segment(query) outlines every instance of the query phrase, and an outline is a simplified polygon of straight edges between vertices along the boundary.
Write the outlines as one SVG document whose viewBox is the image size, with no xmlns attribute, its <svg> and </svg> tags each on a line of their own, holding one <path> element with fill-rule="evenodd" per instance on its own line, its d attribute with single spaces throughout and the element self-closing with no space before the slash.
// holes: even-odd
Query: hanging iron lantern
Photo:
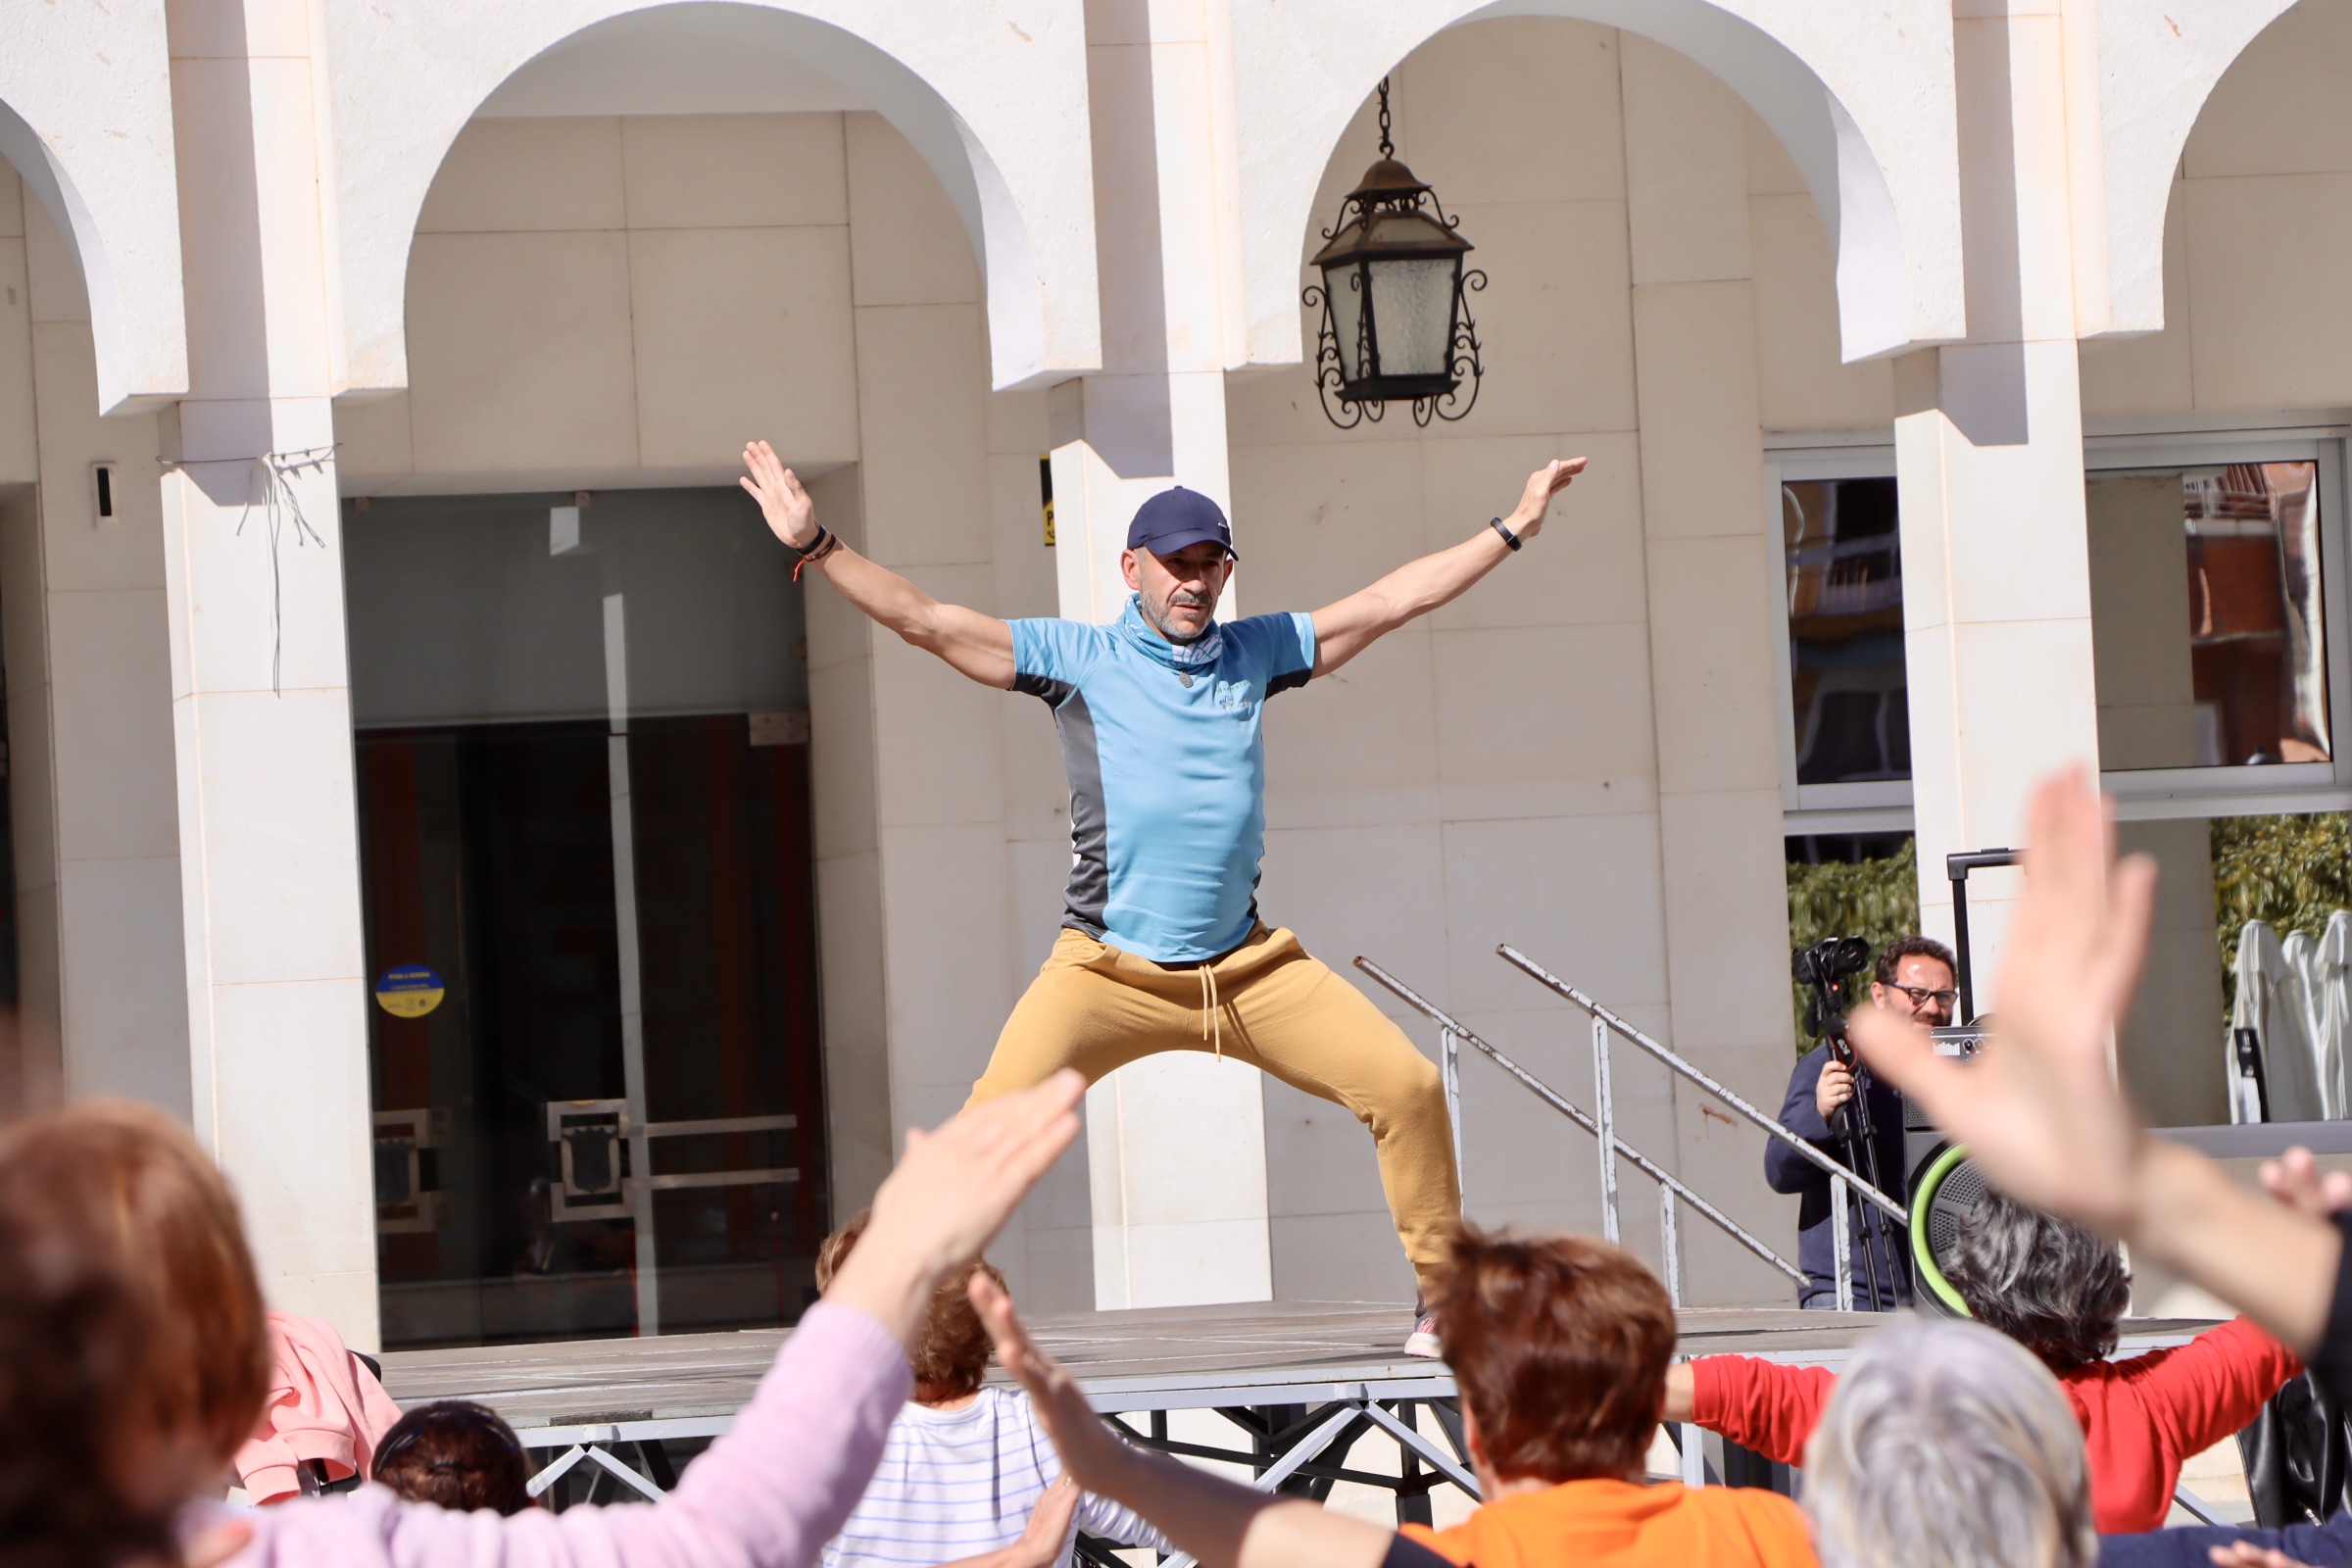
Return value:
<svg viewBox="0 0 2352 1568">
<path fill-rule="evenodd" d="M 1432 190 L 1394 157 L 1387 78 L 1379 88 L 1380 158 L 1345 201 L 1338 225 L 1323 232 L 1327 242 L 1310 264 L 1322 271 L 1323 283 L 1304 290 L 1303 303 L 1322 307 L 1316 361 L 1316 382 L 1327 416 L 1341 429 L 1383 417 L 1387 402 L 1410 400 L 1416 423 L 1464 417 L 1475 402 L 1482 370 L 1480 349 L 1466 296 L 1487 286 L 1484 271 L 1463 268 L 1463 257 L 1474 248 L 1458 231 L 1458 220 L 1445 215 Z"/>
</svg>

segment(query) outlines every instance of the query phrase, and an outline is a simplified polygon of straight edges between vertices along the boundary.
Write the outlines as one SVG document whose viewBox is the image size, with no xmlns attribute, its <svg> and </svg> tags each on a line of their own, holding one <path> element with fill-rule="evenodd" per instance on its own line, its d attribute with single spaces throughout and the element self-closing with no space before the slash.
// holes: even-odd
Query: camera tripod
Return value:
<svg viewBox="0 0 2352 1568">
<path fill-rule="evenodd" d="M 1793 976 L 1814 991 L 1806 1012 L 1806 1029 L 1826 1044 L 1832 1059 L 1853 1074 L 1853 1096 L 1825 1120 L 1829 1135 L 1842 1146 L 1844 1166 L 1879 1192 L 1886 1192 L 1870 1100 L 1871 1077 L 1846 1038 L 1845 1017 L 1849 986 L 1869 962 L 1869 944 L 1861 938 L 1828 938 L 1793 954 Z M 1887 1235 L 1886 1223 L 1872 1202 L 1860 1202 L 1863 1264 L 1869 1287 L 1870 1310 L 1880 1309 L 1883 1303 L 1911 1304 L 1900 1265 L 1900 1243 Z M 1886 1275 L 1883 1291 L 1880 1278 L 1882 1261 Z M 1838 1243 L 1850 1246 L 1850 1230 Z"/>
<path fill-rule="evenodd" d="M 1845 1166 L 1882 1193 L 1886 1191 L 1883 1181 L 1877 1134 L 1869 1102 L 1870 1075 L 1844 1038 L 1841 1020 L 1837 1034 L 1829 1040 L 1832 1059 L 1849 1067 L 1854 1077 L 1853 1097 L 1827 1121 L 1830 1133 L 1841 1143 Z M 1886 1219 L 1872 1202 L 1858 1203 L 1864 1238 L 1863 1254 L 1873 1311 L 1888 1300 L 1897 1306 L 1911 1304 L 1899 1265 L 1899 1243 L 1888 1235 Z M 1883 1259 L 1887 1273 L 1886 1293 L 1881 1292 L 1879 1270 Z"/>
</svg>

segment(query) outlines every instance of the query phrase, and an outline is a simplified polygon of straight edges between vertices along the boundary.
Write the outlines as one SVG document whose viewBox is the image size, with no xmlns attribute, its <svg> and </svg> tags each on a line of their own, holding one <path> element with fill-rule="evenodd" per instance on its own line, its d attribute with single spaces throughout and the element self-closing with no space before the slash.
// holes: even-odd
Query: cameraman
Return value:
<svg viewBox="0 0 2352 1568">
<path fill-rule="evenodd" d="M 1800 1291 L 1799 1305 L 1813 1310 L 1837 1308 L 1835 1250 L 1830 1177 L 1776 1138 L 1767 1144 L 1764 1172 L 1774 1191 L 1800 1196 L 1798 1262 L 1809 1278 Z M 1954 956 L 1941 943 L 1917 935 L 1891 940 L 1876 958 L 1871 993 L 1875 1004 L 1904 1012 L 1931 1028 L 1949 1024 L 1956 1000 Z M 1897 1287 L 1908 1290 L 1908 1240 L 1890 1218 L 1855 1194 L 1849 1194 L 1850 1267 L 1856 1310 L 1893 1310 L 1898 1303 Z M 1827 1042 L 1804 1054 L 1793 1069 L 1779 1116 L 1782 1123 L 1841 1164 L 1852 1162 L 1845 1141 L 1831 1134 L 1827 1120 L 1854 1098 L 1853 1069 L 1832 1059 Z M 1894 1089 L 1873 1078 L 1868 1093 L 1882 1187 L 1900 1202 L 1906 1179 L 1901 1102 Z M 1874 1299 L 1872 1268 L 1863 1255 L 1874 1232 L 1882 1239 L 1877 1250 L 1878 1288 Z"/>
</svg>

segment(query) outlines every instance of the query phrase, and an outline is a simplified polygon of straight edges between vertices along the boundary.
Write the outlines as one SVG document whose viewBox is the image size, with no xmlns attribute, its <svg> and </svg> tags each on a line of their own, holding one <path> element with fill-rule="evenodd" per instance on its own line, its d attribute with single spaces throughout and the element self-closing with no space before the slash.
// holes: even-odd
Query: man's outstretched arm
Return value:
<svg viewBox="0 0 2352 1568">
<path fill-rule="evenodd" d="M 1004 619 L 938 601 L 915 584 L 839 543 L 809 562 L 853 606 L 910 644 L 934 654 L 968 678 L 999 689 L 1011 689 L 1015 673 L 1011 628 Z M 751 474 L 739 482 L 760 504 L 771 531 L 795 550 L 809 550 L 821 537 L 812 501 L 792 470 L 784 466 L 764 439 L 748 445 L 743 456 Z"/>
<path fill-rule="evenodd" d="M 1319 676 L 1335 671 L 1383 635 L 1459 596 L 1512 553 L 1508 542 L 1490 526 L 1463 543 L 1408 563 L 1358 592 L 1313 612 L 1317 656 L 1311 674 Z M 1530 477 L 1518 507 L 1501 521 L 1524 543 L 1541 532 L 1549 501 L 1583 470 L 1588 460 L 1579 457 L 1551 462 Z"/>
</svg>

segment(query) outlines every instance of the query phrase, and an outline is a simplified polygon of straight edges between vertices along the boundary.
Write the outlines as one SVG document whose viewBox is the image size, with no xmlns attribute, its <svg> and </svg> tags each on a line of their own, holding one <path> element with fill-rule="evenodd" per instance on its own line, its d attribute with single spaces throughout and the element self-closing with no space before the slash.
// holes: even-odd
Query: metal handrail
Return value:
<svg viewBox="0 0 2352 1568">
<path fill-rule="evenodd" d="M 1606 1152 L 1611 1148 L 1652 1178 L 1660 1188 L 1662 1237 L 1670 1296 L 1676 1307 L 1681 1305 L 1680 1272 L 1674 1215 L 1677 1199 L 1689 1203 L 1742 1245 L 1803 1286 L 1809 1277 L 1615 1134 L 1610 1109 L 1607 1036 L 1618 1033 L 1822 1169 L 1831 1177 L 1838 1306 L 1849 1311 L 1853 1306 L 1846 1201 L 1850 1186 L 1908 1228 L 1908 1210 L 1699 1068 L 1508 944 L 1500 944 L 1498 955 L 1544 985 L 1586 1010 L 1593 1020 L 1596 1088 L 1601 1098 L 1602 1119 L 1595 1119 L 1371 959 L 1358 955 L 1354 964 L 1440 1027 L 1444 1036 L 1442 1067 L 1458 1171 L 1460 1144 L 1456 1041 L 1467 1042 L 1549 1104 L 1596 1138 L 1602 1149 L 1604 1226 L 1609 1241 L 1619 1240 L 1614 1167 Z M 2228 1523 L 2214 1507 L 2181 1484 L 2172 1499 L 2208 1524 Z M 1682 1446 L 1687 1484 L 1705 1484 L 1692 1426 L 1685 1423 Z"/>
<path fill-rule="evenodd" d="M 1455 1120 L 1454 1136 L 1459 1160 L 1458 1081 L 1451 1067 L 1455 1041 L 1470 1044 L 1540 1098 L 1649 1176 L 1661 1189 L 1661 1225 L 1670 1296 L 1678 1306 L 1681 1297 L 1675 1203 L 1685 1202 L 1756 1255 L 1801 1285 L 1807 1282 L 1806 1274 L 1653 1160 L 1610 1131 L 1604 1140 L 1601 1124 L 1555 1090 L 1373 960 L 1359 955 L 1354 963 L 1407 1004 L 1439 1025 L 1445 1036 L 1448 1107 Z M 1603 1213 L 1610 1240 L 1617 1240 L 1614 1202 Z"/>
<path fill-rule="evenodd" d="M 1859 1194 L 1907 1228 L 1910 1219 L 1906 1207 L 1867 1182 L 1857 1180 L 1853 1172 L 1693 1064 L 1647 1036 L 1602 1004 L 1507 943 L 1497 946 L 1498 955 L 1539 982 L 1583 1008 L 1595 1019 L 1652 1055 L 1673 1071 L 1716 1098 L 1760 1129 L 1788 1144 L 1797 1154 L 1818 1166 L 1836 1182 L 1851 1182 Z"/>
</svg>

